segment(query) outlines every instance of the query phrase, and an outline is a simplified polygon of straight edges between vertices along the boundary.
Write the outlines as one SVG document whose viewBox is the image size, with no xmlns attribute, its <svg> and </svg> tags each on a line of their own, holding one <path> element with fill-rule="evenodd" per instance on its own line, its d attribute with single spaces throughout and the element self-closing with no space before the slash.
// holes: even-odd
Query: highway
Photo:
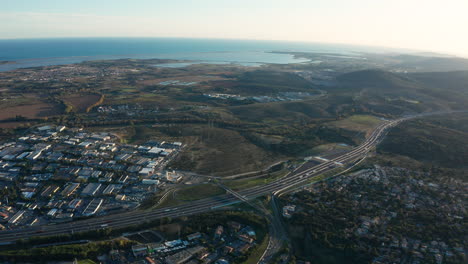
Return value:
<svg viewBox="0 0 468 264">
<path fill-rule="evenodd" d="M 239 202 L 239 197 L 229 193 L 228 194 L 202 199 L 178 206 L 158 209 L 146 210 L 137 210 L 128 212 L 97 217 L 65 223 L 51 225 L 27 227 L 20 229 L 0 231 L 0 243 L 11 243 L 17 240 L 40 236 L 48 236 L 74 233 L 78 232 L 91 231 L 103 228 L 111 228 L 116 229 L 134 225 L 141 224 L 145 222 L 167 217 L 177 217 L 197 214 L 207 212 L 221 208 L 226 205 Z M 362 144 L 345 153 L 334 159 L 322 163 L 298 173 L 293 172 L 275 181 L 238 192 L 245 199 L 253 199 L 265 195 L 281 192 L 291 187 L 306 183 L 313 177 L 329 171 L 335 168 L 340 163 L 347 165 L 362 157 L 381 141 L 388 129 L 408 119 L 423 116 L 418 114 L 417 116 L 407 117 L 385 122 L 377 127 Z"/>
</svg>

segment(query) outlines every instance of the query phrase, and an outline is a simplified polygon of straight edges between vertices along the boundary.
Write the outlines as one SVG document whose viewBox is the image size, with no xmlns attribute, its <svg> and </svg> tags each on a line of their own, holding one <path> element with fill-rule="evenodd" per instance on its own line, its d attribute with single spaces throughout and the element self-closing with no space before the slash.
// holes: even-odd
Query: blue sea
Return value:
<svg viewBox="0 0 468 264">
<path fill-rule="evenodd" d="M 233 63 L 250 66 L 255 66 L 268 63 L 301 63 L 307 60 L 295 58 L 288 54 L 271 53 L 271 51 L 290 51 L 323 52 L 347 55 L 354 55 L 360 52 L 382 52 L 386 50 L 370 47 L 297 42 L 238 40 L 163 38 L 66 38 L 62 39 L 26 39 L 0 40 L 0 61 L 11 61 L 15 63 L 0 64 L 0 71 L 6 71 L 20 68 L 77 63 L 91 60 L 114 59 L 130 58 L 139 59 L 148 59 L 152 58 L 163 59 L 189 60 L 197 62 L 212 63 Z M 185 64 L 168 64 L 167 67 L 181 67 Z"/>
</svg>

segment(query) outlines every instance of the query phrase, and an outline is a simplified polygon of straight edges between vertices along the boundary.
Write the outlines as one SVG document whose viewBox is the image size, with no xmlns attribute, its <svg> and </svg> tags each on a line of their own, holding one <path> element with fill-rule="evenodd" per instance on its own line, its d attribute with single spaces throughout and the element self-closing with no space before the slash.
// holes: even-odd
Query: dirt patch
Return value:
<svg viewBox="0 0 468 264">
<path fill-rule="evenodd" d="M 30 124 L 27 122 L 0 122 L 0 128 L 15 128 L 26 125 L 26 124 Z"/>
<path fill-rule="evenodd" d="M 74 111 L 77 112 L 82 113 L 87 111 L 87 109 L 95 104 L 100 100 L 101 96 L 102 95 L 94 94 L 73 94 L 75 95 L 71 95 L 63 97 L 61 99 L 72 106 Z"/>
<path fill-rule="evenodd" d="M 8 107 L 1 110 L 0 113 L 0 120 L 3 120 L 13 118 L 20 116 L 28 118 L 42 118 L 57 115 L 63 112 L 62 108 L 60 105 L 43 102 L 38 103 L 21 105 Z"/>
</svg>

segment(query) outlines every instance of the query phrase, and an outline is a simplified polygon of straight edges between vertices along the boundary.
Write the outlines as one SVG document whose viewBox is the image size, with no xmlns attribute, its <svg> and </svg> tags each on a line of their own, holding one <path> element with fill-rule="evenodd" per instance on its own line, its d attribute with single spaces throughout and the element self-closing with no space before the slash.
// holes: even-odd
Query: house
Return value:
<svg viewBox="0 0 468 264">
<path fill-rule="evenodd" d="M 228 263 L 230 262 L 225 259 L 220 259 L 215 262 L 217 264 L 230 264 Z"/>
<path fill-rule="evenodd" d="M 283 217 L 287 218 L 291 218 L 292 217 L 291 213 L 294 213 L 296 209 L 296 206 L 294 205 L 286 205 L 288 206 L 284 206 L 282 211 L 283 213 Z"/>
<path fill-rule="evenodd" d="M 174 172 L 176 171 L 169 172 L 171 171 L 166 171 L 166 180 L 170 182 L 175 183 L 180 182 L 182 180 L 182 176 L 179 175 Z"/>
<path fill-rule="evenodd" d="M 216 238 L 220 238 L 224 232 L 224 230 L 223 226 L 218 226 L 215 231 L 215 233 L 214 237 Z"/>
<path fill-rule="evenodd" d="M 237 231 L 239 231 L 242 227 L 240 223 L 233 221 L 229 221 L 227 224 L 229 227 Z"/>
<path fill-rule="evenodd" d="M 223 250 L 224 254 L 228 254 L 234 252 L 234 248 L 230 246 L 225 246 Z"/>
<path fill-rule="evenodd" d="M 240 240 L 245 242 L 251 244 L 256 240 L 248 236 L 244 235 L 239 235 L 238 237 Z"/>
<path fill-rule="evenodd" d="M 242 246 L 239 250 L 239 252 L 241 252 L 243 254 L 247 252 L 252 246 L 251 244 L 246 244 Z"/>
</svg>

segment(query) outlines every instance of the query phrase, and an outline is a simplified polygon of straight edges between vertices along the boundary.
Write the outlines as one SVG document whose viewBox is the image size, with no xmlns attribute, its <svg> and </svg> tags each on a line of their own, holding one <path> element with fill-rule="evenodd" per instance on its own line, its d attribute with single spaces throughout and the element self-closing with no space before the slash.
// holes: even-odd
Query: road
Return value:
<svg viewBox="0 0 468 264">
<path fill-rule="evenodd" d="M 290 245 L 289 238 L 282 222 L 283 218 L 282 217 L 282 213 L 278 210 L 279 208 L 274 195 L 271 195 L 271 201 L 272 214 L 267 216 L 269 223 L 269 241 L 268 245 L 258 263 L 259 264 L 263 264 L 270 263 L 273 258 L 279 253 L 284 246 Z"/>
<path fill-rule="evenodd" d="M 167 217 L 177 217 L 197 214 L 219 209 L 226 205 L 238 202 L 240 200 L 234 195 L 229 193 L 227 194 L 203 199 L 191 202 L 180 206 L 149 210 L 138 210 L 88 219 L 52 225 L 28 227 L 21 229 L 0 231 L 0 243 L 11 243 L 17 240 L 40 236 L 60 235 L 80 232 L 91 231 L 103 228 L 111 228 L 116 229 L 139 224 L 149 221 Z M 334 159 L 327 161 L 298 173 L 291 173 L 275 181 L 238 192 L 245 199 L 253 199 L 265 195 L 281 192 L 291 187 L 306 183 L 313 177 L 329 171 L 333 169 L 339 164 L 349 164 L 363 156 L 382 139 L 385 133 L 389 128 L 398 124 L 411 118 L 423 116 L 424 115 L 416 115 L 418 116 L 406 117 L 386 122 L 378 126 L 362 144 Z"/>
</svg>

